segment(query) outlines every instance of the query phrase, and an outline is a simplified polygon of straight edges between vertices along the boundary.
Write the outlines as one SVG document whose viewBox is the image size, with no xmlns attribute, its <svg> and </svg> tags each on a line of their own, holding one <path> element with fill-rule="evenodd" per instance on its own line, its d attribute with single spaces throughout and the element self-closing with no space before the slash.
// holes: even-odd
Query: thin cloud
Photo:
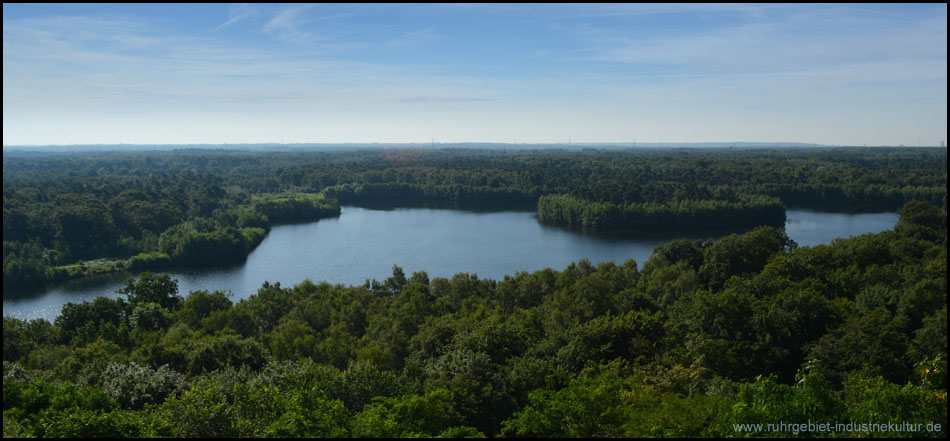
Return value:
<svg viewBox="0 0 950 441">
<path fill-rule="evenodd" d="M 229 19 L 223 23 L 214 28 L 209 32 L 214 32 L 247 18 L 257 16 L 260 12 L 258 8 L 247 4 L 242 4 L 237 6 L 236 6 L 229 9 Z"/>
<path fill-rule="evenodd" d="M 476 97 L 443 97 L 421 96 L 416 96 L 414 97 L 407 97 L 399 99 L 398 102 L 403 103 L 456 103 L 479 102 L 495 101 L 493 99 Z"/>
<path fill-rule="evenodd" d="M 263 31 L 277 39 L 288 42 L 301 43 L 312 42 L 317 40 L 317 36 L 311 32 L 304 30 L 303 28 L 305 24 L 312 21 L 302 14 L 316 5 L 305 5 L 285 9 L 280 11 L 270 20 L 263 27 Z"/>
<path fill-rule="evenodd" d="M 678 69 L 696 74 L 727 75 L 749 72 L 822 71 L 883 61 L 903 65 L 922 61 L 945 60 L 946 42 L 932 37 L 947 29 L 945 20 L 920 20 L 911 24 L 888 22 L 888 32 L 872 32 L 884 25 L 870 19 L 844 17 L 838 10 L 830 8 L 797 13 L 770 19 L 759 19 L 736 25 L 699 30 L 684 34 L 638 36 L 586 24 L 576 27 L 574 33 L 587 40 L 586 55 L 574 57 L 573 61 L 625 63 L 654 70 Z M 857 30 L 843 31 L 840 24 L 847 18 Z"/>
<path fill-rule="evenodd" d="M 652 8 L 487 6 L 411 7 L 300 5 L 243 5 L 199 9 L 204 15 L 179 23 L 166 9 L 164 17 L 131 13 L 129 8 L 105 15 L 96 9 L 74 16 L 69 8 L 25 17 L 9 13 L 4 18 L 4 123 L 7 137 L 39 140 L 50 132 L 26 127 L 47 127 L 54 122 L 83 121 L 74 130 L 87 133 L 109 118 L 142 118 L 136 130 L 158 132 L 152 119 L 175 120 L 193 136 L 218 136 L 222 127 L 205 122 L 263 118 L 267 123 L 234 125 L 249 137 L 270 130 L 313 130 L 313 120 L 326 121 L 327 130 L 354 137 L 373 127 L 374 136 L 411 136 L 411 132 L 436 125 L 463 138 L 484 136 L 485 129 L 568 137 L 582 130 L 604 136 L 673 137 L 686 121 L 697 136 L 759 136 L 770 131 L 783 138 L 796 130 L 830 137 L 833 130 L 843 131 L 836 143 L 861 143 L 860 130 L 888 125 L 946 140 L 946 7 L 883 6 L 879 15 L 840 6 L 723 7 L 711 10 L 657 6 Z M 401 57 L 399 47 L 435 47 L 443 50 L 411 50 L 412 57 Z M 895 127 L 890 143 L 908 143 Z"/>
<path fill-rule="evenodd" d="M 442 36 L 433 33 L 433 28 L 429 26 L 429 28 L 416 31 L 407 32 L 399 36 L 386 41 L 386 46 L 393 47 L 414 47 L 421 46 L 442 38 Z"/>
</svg>

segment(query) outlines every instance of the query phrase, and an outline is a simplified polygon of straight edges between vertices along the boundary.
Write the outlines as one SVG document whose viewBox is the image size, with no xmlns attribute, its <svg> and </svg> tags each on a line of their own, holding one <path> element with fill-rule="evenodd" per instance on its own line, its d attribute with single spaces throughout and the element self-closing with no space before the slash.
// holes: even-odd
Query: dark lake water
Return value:
<svg viewBox="0 0 950 441">
<path fill-rule="evenodd" d="M 382 280 L 391 275 L 393 264 L 402 267 L 407 276 L 424 269 L 430 277 L 449 277 L 462 272 L 477 274 L 479 278 L 502 279 L 506 274 L 550 268 L 561 270 L 571 263 L 585 258 L 594 263 L 612 261 L 619 264 L 629 258 L 635 259 L 641 268 L 655 247 L 684 234 L 673 234 L 656 237 L 644 237 L 588 235 L 539 224 L 535 212 L 477 212 L 420 208 L 385 210 L 343 207 L 341 216 L 312 223 L 276 226 L 243 264 L 211 269 L 165 272 L 179 281 L 179 291 L 183 296 L 194 290 L 231 290 L 234 302 L 254 294 L 264 281 L 291 286 L 306 279 L 358 286 L 368 279 Z M 79 303 L 100 296 L 118 297 L 115 293 L 132 274 L 126 273 L 66 282 L 32 293 L 5 293 L 3 303 L 4 316 L 54 319 L 66 302 Z M 898 219 L 897 213 L 848 214 L 787 210 L 787 234 L 801 246 L 830 243 L 833 239 L 892 229 Z"/>
</svg>

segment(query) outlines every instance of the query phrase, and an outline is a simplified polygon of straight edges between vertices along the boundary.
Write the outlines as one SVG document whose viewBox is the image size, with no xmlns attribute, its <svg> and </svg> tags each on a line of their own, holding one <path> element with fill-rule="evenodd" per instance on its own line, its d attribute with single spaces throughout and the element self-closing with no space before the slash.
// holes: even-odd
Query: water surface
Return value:
<svg viewBox="0 0 950 441">
<path fill-rule="evenodd" d="M 370 279 L 382 280 L 391 275 L 393 264 L 402 267 L 407 276 L 424 269 L 430 277 L 449 277 L 462 272 L 477 274 L 481 278 L 502 279 L 506 274 L 550 268 L 561 270 L 569 264 L 585 258 L 594 263 L 612 261 L 619 264 L 632 257 L 640 268 L 655 247 L 684 234 L 607 236 L 584 234 L 537 223 L 537 213 L 524 211 L 484 212 L 420 208 L 380 210 L 343 206 L 341 216 L 312 223 L 276 226 L 242 264 L 209 269 L 164 271 L 179 282 L 179 292 L 183 295 L 195 290 L 230 290 L 234 301 L 253 295 L 265 280 L 291 286 L 308 278 L 316 282 L 325 281 L 336 284 L 359 285 Z M 76 303 L 102 296 L 117 297 L 115 293 L 132 274 L 125 273 L 65 282 L 31 293 L 4 293 L 3 315 L 53 320 L 67 301 Z M 787 210 L 787 234 L 801 246 L 830 243 L 833 239 L 892 229 L 898 219 L 897 213 L 848 214 Z"/>
</svg>

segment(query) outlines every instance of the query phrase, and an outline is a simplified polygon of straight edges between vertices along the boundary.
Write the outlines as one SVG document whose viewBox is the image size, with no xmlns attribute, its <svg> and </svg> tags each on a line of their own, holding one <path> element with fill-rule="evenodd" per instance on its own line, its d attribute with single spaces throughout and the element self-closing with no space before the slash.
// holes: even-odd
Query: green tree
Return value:
<svg viewBox="0 0 950 441">
<path fill-rule="evenodd" d="M 126 280 L 125 287 L 117 290 L 117 293 L 125 295 L 127 297 L 129 304 L 134 306 L 147 303 L 155 303 L 170 312 L 174 312 L 181 308 L 183 301 L 182 297 L 178 295 L 178 285 L 177 280 L 173 280 L 167 275 L 154 275 L 150 272 L 146 272 L 141 275 L 138 281 L 131 278 Z"/>
<path fill-rule="evenodd" d="M 352 433 L 353 437 L 370 438 L 415 437 L 434 436 L 459 425 L 460 417 L 453 404 L 452 395 L 447 389 L 437 389 L 422 395 L 404 395 L 388 398 L 380 397 L 376 398 L 354 417 Z"/>
</svg>

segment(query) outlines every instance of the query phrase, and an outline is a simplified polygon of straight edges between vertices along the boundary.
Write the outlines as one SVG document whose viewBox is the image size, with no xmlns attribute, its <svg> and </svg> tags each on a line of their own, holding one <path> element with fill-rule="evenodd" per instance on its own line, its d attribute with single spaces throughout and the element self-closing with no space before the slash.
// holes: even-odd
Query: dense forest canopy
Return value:
<svg viewBox="0 0 950 441">
<path fill-rule="evenodd" d="M 590 229 L 698 231 L 714 227 L 744 231 L 759 225 L 783 226 L 785 206 L 842 210 L 895 210 L 912 199 L 946 208 L 946 149 L 906 148 L 841 149 L 646 149 L 623 151 L 404 149 L 278 152 L 186 150 L 143 152 L 5 152 L 3 163 L 4 288 L 15 288 L 100 272 L 241 261 L 263 238 L 273 223 L 309 221 L 339 214 L 340 204 L 538 209 L 540 222 Z"/>
<path fill-rule="evenodd" d="M 676 240 L 657 248 L 646 262 L 577 262 L 564 269 L 517 273 L 496 281 L 467 274 L 432 279 L 423 271 L 408 275 L 395 265 L 391 277 L 352 287 L 308 280 L 292 288 L 266 282 L 255 295 L 236 303 L 221 291 L 179 293 L 176 280 L 146 272 L 127 281 L 120 298 L 67 304 L 54 322 L 4 317 L 4 437 L 127 437 L 504 436 L 523 437 L 764 436 L 947 436 L 946 149 L 754 149 L 593 151 L 379 150 L 320 152 L 177 151 L 60 153 L 4 152 L 4 289 L 103 272 L 228 263 L 244 259 L 276 223 L 310 221 L 340 214 L 340 204 L 538 209 L 539 221 L 583 229 L 703 231 L 707 227 L 732 227 L 738 232 L 715 240 Z M 897 210 L 901 218 L 893 230 L 799 248 L 782 230 L 787 206 L 843 210 Z M 798 425 L 815 422 L 860 425 L 831 432 Z"/>
<path fill-rule="evenodd" d="M 389 278 L 352 287 L 307 281 L 292 287 L 265 283 L 255 295 L 235 303 L 222 291 L 179 293 L 176 281 L 148 273 L 127 281 L 120 298 L 66 305 L 54 322 L 4 317 L 4 436 L 214 437 L 350 437 L 480 436 L 583 437 L 706 436 L 947 436 L 947 299 L 946 210 L 914 200 L 901 208 L 895 229 L 798 249 L 779 228 L 765 226 L 715 241 L 676 240 L 657 248 L 646 263 L 577 262 L 560 271 L 549 269 L 489 280 L 466 274 L 430 279 L 423 270 L 408 276 L 396 265 Z M 859 424 L 820 432 L 806 423 Z"/>
</svg>

